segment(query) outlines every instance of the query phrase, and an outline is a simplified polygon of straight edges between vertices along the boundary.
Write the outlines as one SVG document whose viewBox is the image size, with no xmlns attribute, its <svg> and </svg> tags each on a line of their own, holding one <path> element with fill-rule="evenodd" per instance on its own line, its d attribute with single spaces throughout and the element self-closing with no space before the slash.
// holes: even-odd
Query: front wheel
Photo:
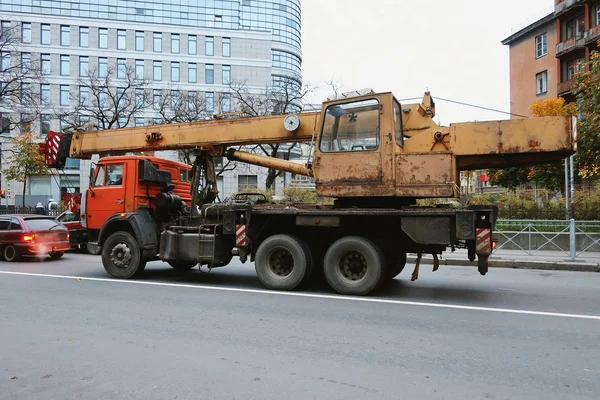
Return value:
<svg viewBox="0 0 600 400">
<path fill-rule="evenodd" d="M 133 277 L 140 273 L 145 268 L 146 262 L 141 259 L 141 252 L 138 244 L 135 238 L 129 232 L 115 232 L 109 236 L 102 247 L 102 262 L 105 269 L 108 274 L 116 278 L 128 279 Z"/>
<path fill-rule="evenodd" d="M 64 252 L 62 251 L 59 251 L 55 252 L 50 252 L 49 255 L 51 259 L 60 259 L 64 254 Z"/>
<path fill-rule="evenodd" d="M 337 292 L 341 294 L 358 295 L 367 295 L 376 289 L 385 279 L 385 259 L 382 252 L 378 246 L 370 240 L 362 237 L 354 236 L 349 236 L 340 239 L 333 243 L 326 252 L 323 265 L 325 276 L 330 286 Z"/>
</svg>

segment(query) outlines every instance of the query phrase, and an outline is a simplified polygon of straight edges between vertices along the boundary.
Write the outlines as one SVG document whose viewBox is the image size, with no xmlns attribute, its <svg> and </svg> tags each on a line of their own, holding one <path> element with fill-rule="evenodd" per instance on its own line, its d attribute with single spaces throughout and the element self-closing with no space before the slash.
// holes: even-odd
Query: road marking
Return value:
<svg viewBox="0 0 600 400">
<path fill-rule="evenodd" d="M 75 276 L 5 271 L 0 271 L 0 274 L 9 275 L 41 277 L 45 277 L 81 281 L 105 282 L 127 284 L 134 284 L 152 286 L 176 287 L 231 292 L 262 294 L 278 296 L 301 297 L 372 303 L 390 304 L 439 308 L 478 311 L 541 316 L 593 320 L 600 320 L 600 316 L 594 315 L 562 313 L 488 307 L 472 306 L 454 304 L 432 303 L 375 298 L 335 295 L 318 294 L 294 292 L 272 291 L 264 289 L 250 289 L 214 286 L 186 284 L 157 282 L 151 282 L 135 280 L 125 280 L 106 278 L 98 278 Z"/>
</svg>

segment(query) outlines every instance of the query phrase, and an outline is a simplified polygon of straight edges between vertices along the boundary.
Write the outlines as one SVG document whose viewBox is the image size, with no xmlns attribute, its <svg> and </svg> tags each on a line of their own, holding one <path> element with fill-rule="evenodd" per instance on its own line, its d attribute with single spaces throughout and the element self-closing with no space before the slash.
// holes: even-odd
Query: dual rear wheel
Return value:
<svg viewBox="0 0 600 400">
<path fill-rule="evenodd" d="M 338 293 L 353 295 L 366 295 L 374 291 L 383 283 L 393 278 L 401 272 L 406 261 L 406 256 L 401 256 L 391 264 L 387 264 L 385 257 L 379 246 L 369 239 L 357 236 L 348 236 L 339 239 L 329 246 L 323 258 L 323 273 L 329 285 Z M 260 280 L 267 288 L 279 290 L 293 290 L 304 284 L 309 280 L 312 273 L 317 273 L 311 251 L 307 244 L 301 238 L 291 235 L 284 234 L 269 237 L 258 248 L 255 260 L 255 269 Z"/>
</svg>

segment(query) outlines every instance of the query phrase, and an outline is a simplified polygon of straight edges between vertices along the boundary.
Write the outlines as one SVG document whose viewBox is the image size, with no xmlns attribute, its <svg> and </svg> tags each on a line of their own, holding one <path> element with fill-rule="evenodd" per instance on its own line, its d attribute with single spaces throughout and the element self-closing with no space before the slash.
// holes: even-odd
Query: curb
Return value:
<svg viewBox="0 0 600 400">
<path fill-rule="evenodd" d="M 583 272 L 600 272 L 600 264 L 596 263 L 560 262 L 536 261 L 520 260 L 489 259 L 489 268 L 533 269 L 544 270 L 576 271 Z M 460 259 L 445 258 L 440 260 L 440 265 L 457 266 L 468 266 L 477 267 L 477 262 L 472 262 Z M 423 258 L 420 264 L 433 264 L 433 260 L 428 258 Z M 417 257 L 407 257 L 407 264 L 415 264 Z"/>
</svg>

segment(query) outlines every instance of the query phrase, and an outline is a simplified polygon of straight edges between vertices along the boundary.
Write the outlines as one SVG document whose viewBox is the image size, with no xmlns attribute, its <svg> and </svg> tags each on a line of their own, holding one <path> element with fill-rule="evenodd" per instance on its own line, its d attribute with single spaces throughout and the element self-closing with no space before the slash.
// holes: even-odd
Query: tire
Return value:
<svg viewBox="0 0 600 400">
<path fill-rule="evenodd" d="M 376 244 L 366 238 L 355 236 L 347 236 L 336 241 L 330 246 L 325 255 L 323 268 L 326 279 L 332 289 L 341 294 L 354 295 L 366 295 L 374 291 L 384 281 L 386 276 L 385 259 L 381 250 Z"/>
<path fill-rule="evenodd" d="M 49 257 L 52 259 L 60 259 L 64 254 L 64 252 L 63 251 L 59 251 L 57 252 L 53 252 L 49 253 Z"/>
<path fill-rule="evenodd" d="M 110 235 L 102 247 L 102 263 L 107 273 L 113 277 L 125 279 L 131 278 L 142 272 L 147 262 L 141 259 L 141 252 L 138 244 L 136 240 L 130 233 L 121 231 L 122 232 L 116 232 Z"/>
<path fill-rule="evenodd" d="M 297 237 L 291 235 L 282 234 L 269 237 L 258 248 L 255 259 L 255 268 L 258 278 L 264 286 L 270 289 L 288 291 L 293 290 L 308 281 L 312 272 L 313 263 L 310 250 L 304 241 Z"/>
<path fill-rule="evenodd" d="M 168 264 L 173 268 L 180 271 L 189 270 L 198 265 L 198 262 L 188 261 L 168 261 Z"/>
<path fill-rule="evenodd" d="M 406 264 L 407 260 L 407 256 L 406 252 L 401 252 L 393 254 L 398 256 L 393 258 L 388 264 L 387 271 L 386 270 L 388 279 L 392 280 L 402 272 Z"/>
<path fill-rule="evenodd" d="M 102 248 L 99 246 L 89 242 L 87 243 L 86 244 L 86 249 L 89 254 L 94 255 L 100 255 L 102 251 Z"/>
<path fill-rule="evenodd" d="M 14 262 L 19 260 L 20 259 L 20 255 L 17 249 L 12 245 L 7 245 L 3 248 L 2 253 L 3 257 L 5 261 L 10 262 Z"/>
</svg>

